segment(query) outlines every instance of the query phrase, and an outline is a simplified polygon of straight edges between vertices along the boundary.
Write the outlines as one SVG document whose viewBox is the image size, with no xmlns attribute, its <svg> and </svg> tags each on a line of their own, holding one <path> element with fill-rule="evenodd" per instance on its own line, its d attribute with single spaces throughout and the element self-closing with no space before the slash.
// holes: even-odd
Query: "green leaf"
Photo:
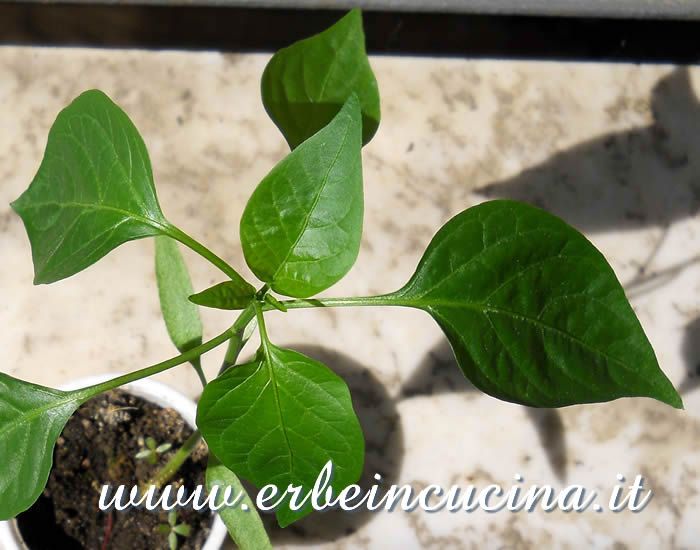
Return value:
<svg viewBox="0 0 700 550">
<path fill-rule="evenodd" d="M 283 312 L 287 312 L 287 308 L 283 303 L 279 301 L 270 294 L 266 294 L 264 299 L 266 303 L 270 305 L 276 309 Z"/>
<path fill-rule="evenodd" d="M 157 528 L 160 534 L 165 536 L 169 534 L 170 532 L 170 525 L 166 524 L 159 524 Z"/>
<path fill-rule="evenodd" d="M 65 392 L 29 383 L 0 373 L 0 458 L 0 520 L 7 520 L 29 508 L 37 499 L 46 485 L 52 464 L 54 445 L 69 418 L 82 402 L 75 392 Z"/>
<path fill-rule="evenodd" d="M 177 540 L 177 536 L 175 532 L 171 531 L 168 536 L 168 538 L 169 546 L 170 550 L 177 550 L 178 545 Z"/>
<path fill-rule="evenodd" d="M 433 238 L 410 281 L 400 290 L 386 297 L 389 303 L 423 309 L 432 315 L 446 334 L 462 370 L 477 388 L 500 399 L 537 407 L 558 407 L 580 403 L 599 402 L 630 396 L 649 396 L 681 409 L 681 399 L 659 367 L 653 351 L 612 269 L 597 249 L 581 234 L 558 218 L 534 207 L 512 201 L 492 201 L 469 209 L 454 217 Z"/>
<path fill-rule="evenodd" d="M 255 296 L 255 288 L 251 285 L 244 281 L 225 281 L 196 294 L 189 296 L 191 302 L 202 306 L 227 310 L 233 310 L 244 309 L 251 303 Z"/>
<path fill-rule="evenodd" d="M 380 119 L 380 109 L 378 87 L 366 54 L 361 12 L 355 8 L 326 31 L 278 51 L 270 60 L 263 74 L 261 88 L 263 103 L 268 114 L 281 131 L 292 149 L 326 126 L 353 93 L 359 97 L 362 113 L 362 143 L 367 144 L 376 132 Z"/>
<path fill-rule="evenodd" d="M 100 91 L 92 90 L 82 94 L 59 114 L 50 131 L 44 156 L 38 172 L 29 187 L 11 206 L 22 219 L 30 239 L 35 272 L 34 284 L 50 283 L 70 276 L 91 265 L 117 246 L 130 240 L 160 234 L 168 227 L 157 200 L 148 153 L 138 132 L 125 113 Z"/>
<path fill-rule="evenodd" d="M 177 242 L 168 236 L 157 236 L 155 242 L 155 268 L 161 309 L 168 333 L 172 341 L 178 350 L 183 353 L 201 344 L 203 340 L 203 328 L 198 307 L 188 300 L 189 295 L 193 292 L 192 282 Z M 203 381 L 204 375 L 201 366 L 201 358 L 197 357 L 190 362 Z"/>
<path fill-rule="evenodd" d="M 169 237 L 160 236 L 155 239 L 155 268 L 162 314 L 170 337 L 178 350 L 182 353 L 202 343 L 203 329 L 198 308 L 188 300 L 189 295 L 193 293 L 193 289 L 190 277 L 177 243 Z"/>
<path fill-rule="evenodd" d="M 237 506 L 233 508 L 223 508 L 219 510 L 219 514 L 227 528 L 230 535 L 240 550 L 272 550 L 272 546 L 259 515 L 253 502 L 248 495 L 238 477 L 219 461 L 214 455 L 210 452 L 206 476 L 207 491 L 211 492 L 213 487 L 218 485 L 220 489 L 214 504 L 218 507 L 223 501 L 223 492 L 226 487 L 231 487 L 232 497 L 243 492 L 243 496 L 239 501 Z M 241 508 L 244 503 L 247 509 Z"/>
<path fill-rule="evenodd" d="M 258 278 L 267 283 L 278 293 L 300 298 L 309 297 L 333 285 L 347 273 L 357 259 L 362 231 L 363 203 L 359 105 L 354 94 L 334 119 L 327 126 L 288 155 L 258 185 L 247 204 L 241 219 L 240 230 L 244 254 L 248 265 Z"/>
<path fill-rule="evenodd" d="M 325 366 L 295 351 L 281 349 L 266 342 L 250 363 L 230 368 L 206 386 L 198 405 L 197 424 L 212 452 L 232 471 L 260 487 L 273 483 L 282 495 L 290 484 L 310 490 L 326 462 L 331 459 L 336 469 L 331 485 L 336 492 L 357 481 L 361 475 L 364 455 L 364 442 L 360 426 L 353 409 L 349 391 L 344 381 Z M 309 503 L 299 512 L 291 511 L 288 500 L 276 511 L 279 524 L 284 527 L 313 510 Z"/>
<path fill-rule="evenodd" d="M 173 532 L 174 532 L 184 537 L 188 537 L 191 533 L 191 527 L 185 524 L 178 524 L 173 527 Z"/>
</svg>

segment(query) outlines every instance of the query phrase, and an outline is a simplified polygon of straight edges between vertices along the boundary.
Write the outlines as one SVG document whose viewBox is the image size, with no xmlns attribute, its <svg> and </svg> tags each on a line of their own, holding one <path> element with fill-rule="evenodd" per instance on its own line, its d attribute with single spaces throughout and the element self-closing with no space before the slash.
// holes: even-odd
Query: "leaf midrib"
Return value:
<svg viewBox="0 0 700 550">
<path fill-rule="evenodd" d="M 19 425 L 25 422 L 30 422 L 39 416 L 52 409 L 62 407 L 72 401 L 77 401 L 79 405 L 80 399 L 74 396 L 72 397 L 67 397 L 57 402 L 52 403 L 47 406 L 38 408 L 25 412 L 9 422 L 5 423 L 0 428 L 0 438 L 4 436 L 18 425 Z"/>
<path fill-rule="evenodd" d="M 294 459 L 292 447 L 287 432 L 287 428 L 282 413 L 278 386 L 273 364 L 273 354 L 272 345 L 266 337 L 261 335 L 264 358 L 267 368 L 269 380 L 270 380 L 276 409 L 278 416 L 281 429 L 286 445 L 289 451 L 289 478 L 294 479 L 293 473 L 294 471 Z"/>
<path fill-rule="evenodd" d="M 524 322 L 529 323 L 545 331 L 551 332 L 568 339 L 585 349 L 606 359 L 607 360 L 620 366 L 626 370 L 630 370 L 629 366 L 620 360 L 611 356 L 569 333 L 558 328 L 519 312 L 510 311 L 502 308 L 469 302 L 456 302 L 448 300 L 435 300 L 425 301 L 418 299 L 407 299 L 403 298 L 398 300 L 392 299 L 390 294 L 386 297 L 391 305 L 410 307 L 424 310 L 431 314 L 435 314 L 442 319 L 442 315 L 435 309 L 440 307 L 459 308 L 469 309 L 477 312 L 487 317 L 489 313 L 494 313 L 499 314 Z"/>
<path fill-rule="evenodd" d="M 496 248 L 510 244 L 513 240 L 521 238 L 532 233 L 547 233 L 550 228 L 538 227 L 522 231 L 516 231 L 505 236 L 487 245 L 483 245 L 481 250 L 478 251 L 457 267 L 453 269 L 444 277 L 438 281 L 432 286 L 424 290 L 424 294 L 430 293 L 441 285 L 445 284 L 453 278 L 460 275 L 475 262 L 483 259 L 483 255 Z M 576 255 L 572 254 L 562 255 L 562 251 L 566 245 L 563 245 L 561 250 L 556 254 L 549 255 L 535 263 L 529 265 L 503 282 L 501 286 L 506 284 L 516 277 L 520 276 L 525 270 L 555 258 L 563 259 L 574 258 L 580 258 L 587 259 L 588 255 Z M 437 244 L 437 246 L 447 246 L 452 243 L 446 239 Z M 481 223 L 482 227 L 485 224 L 481 221 L 472 221 L 464 223 Z M 425 263 L 425 258 L 421 263 Z M 494 292 L 501 289 L 499 287 Z"/>
<path fill-rule="evenodd" d="M 309 209 L 304 221 L 303 226 L 299 232 L 294 242 L 289 248 L 284 258 L 279 264 L 272 277 L 272 281 L 276 281 L 280 272 L 287 263 L 290 257 L 306 231 L 307 228 L 316 207 L 327 184 L 330 173 L 337 162 L 341 152 L 343 149 L 348 136 L 350 132 L 350 124 L 347 124 L 345 132 L 342 141 L 336 152 L 335 156 L 328 169 L 323 179 L 312 205 Z"/>
<path fill-rule="evenodd" d="M 333 55 L 330 66 L 327 71 L 323 82 L 322 83 L 319 93 L 315 101 L 321 101 L 324 97 L 325 91 L 329 80 L 338 63 L 338 55 Z M 335 52 L 341 51 L 350 39 L 353 32 L 348 32 L 343 37 L 339 45 L 335 50 Z"/>
<path fill-rule="evenodd" d="M 96 116 L 84 114 L 78 114 L 72 115 L 72 118 L 82 121 L 86 120 L 93 124 L 102 134 L 111 151 L 114 164 L 120 167 L 123 177 L 127 182 L 133 196 L 144 210 L 149 210 L 144 201 L 145 197 L 140 192 L 133 177 L 132 146 L 130 136 L 125 133 L 125 129 L 121 123 L 118 127 L 125 138 L 129 155 L 129 165 L 128 176 L 126 167 L 116 149 L 113 131 L 111 113 L 107 111 L 106 115 L 110 126 L 110 132 L 108 132 Z M 96 187 L 99 196 L 105 194 L 105 189 L 100 185 L 101 181 L 97 176 L 98 171 L 91 151 L 82 140 L 77 137 L 73 132 L 63 131 L 59 134 L 74 141 L 89 162 L 97 183 Z M 146 173 L 148 185 L 154 190 L 152 175 Z M 69 120 L 65 123 L 70 127 Z"/>
<path fill-rule="evenodd" d="M 57 206 L 61 208 L 74 207 L 90 210 L 105 210 L 115 212 L 125 217 L 129 217 L 134 219 L 159 230 L 166 234 L 168 233 L 168 226 L 166 220 L 158 220 L 142 216 L 121 208 L 101 203 L 85 203 L 73 201 L 60 201 L 50 200 L 52 201 L 34 202 L 23 206 L 23 208 L 32 209 L 40 208 L 46 206 Z"/>
</svg>

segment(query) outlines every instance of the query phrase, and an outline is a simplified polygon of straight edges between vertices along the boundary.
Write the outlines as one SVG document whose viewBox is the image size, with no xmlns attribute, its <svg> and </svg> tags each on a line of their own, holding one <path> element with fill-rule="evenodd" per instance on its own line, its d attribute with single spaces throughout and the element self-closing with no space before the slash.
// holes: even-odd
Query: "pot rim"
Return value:
<svg viewBox="0 0 700 550">
<path fill-rule="evenodd" d="M 158 381 L 150 379 L 140 379 L 120 387 L 136 396 L 147 399 L 159 406 L 176 410 L 192 428 L 196 430 L 196 406 L 195 402 L 170 386 Z M 21 537 L 17 528 L 15 518 L 5 521 L 0 521 L 0 547 L 4 550 L 28 550 Z M 210 533 L 201 550 L 219 550 L 228 534 L 227 528 L 221 519 L 218 513 L 215 513 Z M 81 377 L 61 385 L 58 389 L 65 391 L 94 385 L 118 377 L 124 373 L 115 372 Z"/>
</svg>

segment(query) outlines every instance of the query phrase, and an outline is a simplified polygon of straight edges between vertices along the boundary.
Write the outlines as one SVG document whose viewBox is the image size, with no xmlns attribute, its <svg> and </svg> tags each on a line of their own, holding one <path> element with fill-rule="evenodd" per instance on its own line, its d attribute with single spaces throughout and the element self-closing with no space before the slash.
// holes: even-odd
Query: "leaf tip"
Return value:
<svg viewBox="0 0 700 550">
<path fill-rule="evenodd" d="M 682 399 L 676 390 L 674 389 L 672 394 L 662 401 L 677 410 L 685 410 L 685 408 Z"/>
<path fill-rule="evenodd" d="M 684 405 L 680 395 L 671 382 L 663 373 L 657 364 L 657 372 L 661 374 L 661 380 L 659 380 L 655 389 L 647 395 L 672 407 L 679 410 L 684 410 Z"/>
<path fill-rule="evenodd" d="M 349 20 L 360 22 L 359 23 L 361 29 L 362 21 L 362 12 L 361 8 L 357 7 L 356 7 L 352 9 L 343 17 Z"/>
<path fill-rule="evenodd" d="M 57 281 L 64 277 L 53 277 L 46 273 L 45 272 L 41 265 L 37 265 L 38 261 L 37 259 L 34 259 L 34 272 L 33 285 L 37 286 L 40 285 L 49 284 Z"/>
<path fill-rule="evenodd" d="M 19 203 L 20 203 L 23 195 L 20 195 L 18 198 L 13 201 L 10 202 L 9 205 L 14 212 L 21 217 L 20 209 L 21 207 Z"/>
</svg>

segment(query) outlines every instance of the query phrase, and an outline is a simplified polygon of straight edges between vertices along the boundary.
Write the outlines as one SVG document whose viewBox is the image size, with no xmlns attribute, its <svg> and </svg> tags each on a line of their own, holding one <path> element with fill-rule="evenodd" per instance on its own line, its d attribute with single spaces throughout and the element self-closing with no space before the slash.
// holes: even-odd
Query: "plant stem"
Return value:
<svg viewBox="0 0 700 550">
<path fill-rule="evenodd" d="M 201 433 L 196 429 L 172 457 L 168 461 L 154 476 L 141 487 L 141 491 L 144 492 L 152 485 L 159 489 L 172 477 L 196 448 L 201 438 Z"/>
<path fill-rule="evenodd" d="M 236 323 L 240 323 L 240 328 L 230 339 L 225 356 L 219 371 L 220 374 L 235 364 L 240 353 L 247 341 L 245 334 L 246 329 L 251 321 L 255 318 L 255 313 L 253 308 L 250 306 L 246 308 L 237 319 Z"/>
<path fill-rule="evenodd" d="M 280 302 L 288 309 L 299 309 L 323 307 L 343 307 L 366 306 L 381 306 L 404 305 L 397 299 L 390 295 L 382 295 L 378 296 L 331 298 L 309 299 L 285 300 Z M 264 311 L 275 309 L 272 305 L 266 304 L 262 307 Z"/>
<path fill-rule="evenodd" d="M 219 374 L 223 373 L 225 370 L 234 365 L 243 347 L 243 336 L 242 331 L 231 337 L 228 345 L 225 356 L 219 371 Z"/>
<path fill-rule="evenodd" d="M 199 430 L 195 430 L 182 446 L 178 450 L 168 461 L 146 484 L 141 486 L 141 493 L 145 492 L 148 488 L 148 486 L 153 485 L 159 489 L 172 477 L 196 448 L 202 437 Z M 233 365 L 244 344 L 243 335 L 246 327 L 253 318 L 255 314 L 252 305 L 241 312 L 233 326 L 228 330 L 232 332 L 229 338 L 229 345 L 224 362 L 224 366 L 230 360 Z M 207 383 L 202 374 L 201 381 L 205 388 Z M 202 371 L 200 366 L 198 372 Z M 199 363 L 199 356 L 196 361 Z M 221 370 L 225 370 L 223 365 Z"/>
<path fill-rule="evenodd" d="M 180 242 L 209 261 L 217 267 L 232 280 L 241 284 L 251 286 L 234 268 L 206 247 L 185 233 L 175 226 L 169 226 L 166 234 Z"/>
<path fill-rule="evenodd" d="M 264 352 L 269 361 L 270 359 L 270 355 L 269 344 L 270 344 L 267 333 L 264 318 L 262 304 L 256 301 L 254 304 L 255 306 L 255 312 L 259 330 L 261 342 Z"/>
<path fill-rule="evenodd" d="M 151 376 L 159 373 L 186 362 L 191 361 L 228 340 L 243 330 L 255 313 L 252 304 L 244 310 L 232 326 L 214 338 L 173 358 L 133 372 L 115 378 L 99 384 L 80 389 L 75 391 L 79 399 L 83 402 L 100 393 L 110 390 L 137 380 Z"/>
<path fill-rule="evenodd" d="M 191 363 L 199 378 L 203 386 L 206 386 L 207 382 L 206 377 L 203 371 L 201 364 L 201 357 L 197 357 L 197 358 L 191 361 Z"/>
<path fill-rule="evenodd" d="M 96 395 L 140 379 L 154 375 L 191 360 L 216 347 L 230 338 L 232 327 L 214 338 L 178 356 L 142 369 L 123 375 L 105 382 L 77 390 L 80 398 L 86 400 Z"/>
</svg>

